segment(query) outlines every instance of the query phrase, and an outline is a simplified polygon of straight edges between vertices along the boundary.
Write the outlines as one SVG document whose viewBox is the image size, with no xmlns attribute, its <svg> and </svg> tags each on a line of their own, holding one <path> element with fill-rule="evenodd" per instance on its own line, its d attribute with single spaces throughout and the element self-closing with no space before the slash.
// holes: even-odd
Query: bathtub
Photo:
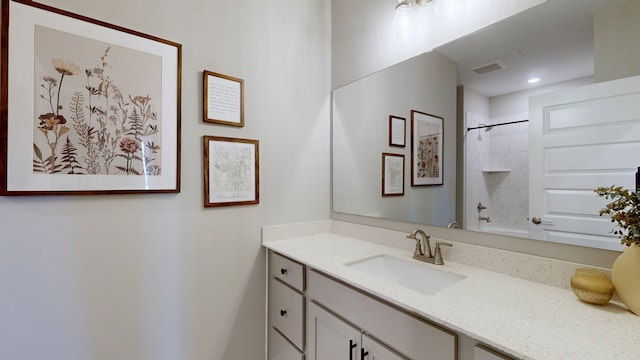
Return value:
<svg viewBox="0 0 640 360">
<path fill-rule="evenodd" d="M 529 232 L 526 230 L 514 229 L 495 227 L 483 227 L 481 230 L 482 232 L 500 235 L 512 236 L 516 237 L 527 238 L 529 237 Z"/>
</svg>

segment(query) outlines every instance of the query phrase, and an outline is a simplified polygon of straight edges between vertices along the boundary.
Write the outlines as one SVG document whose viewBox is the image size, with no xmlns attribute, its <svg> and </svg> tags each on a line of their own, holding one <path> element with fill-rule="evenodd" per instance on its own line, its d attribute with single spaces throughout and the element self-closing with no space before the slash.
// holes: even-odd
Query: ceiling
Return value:
<svg viewBox="0 0 640 360">
<path fill-rule="evenodd" d="M 467 36 L 434 49 L 458 63 L 458 83 L 490 97 L 593 75 L 593 17 L 596 13 L 625 3 L 630 0 L 550 0 L 542 4 Z M 479 75 L 470 70 L 475 68 L 496 62 L 497 61 L 504 65 L 503 69 Z M 526 81 L 534 77 L 540 78 L 539 82 L 532 85 Z"/>
</svg>

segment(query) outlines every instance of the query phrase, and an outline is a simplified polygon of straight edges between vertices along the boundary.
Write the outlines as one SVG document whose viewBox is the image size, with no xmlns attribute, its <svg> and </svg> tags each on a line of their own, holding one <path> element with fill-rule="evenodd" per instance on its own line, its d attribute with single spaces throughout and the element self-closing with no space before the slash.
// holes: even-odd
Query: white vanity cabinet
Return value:
<svg viewBox="0 0 640 360">
<path fill-rule="evenodd" d="M 268 360 L 504 360 L 509 358 L 478 344 L 478 341 L 465 335 L 452 332 L 366 292 L 270 250 L 268 256 L 269 267 L 268 276 Z"/>
<path fill-rule="evenodd" d="M 395 353 L 360 330 L 329 312 L 313 301 L 309 301 L 307 313 L 308 318 L 307 323 L 308 328 L 307 359 L 316 360 L 333 360 L 337 359 L 362 360 L 407 360 L 407 358 Z"/>
</svg>

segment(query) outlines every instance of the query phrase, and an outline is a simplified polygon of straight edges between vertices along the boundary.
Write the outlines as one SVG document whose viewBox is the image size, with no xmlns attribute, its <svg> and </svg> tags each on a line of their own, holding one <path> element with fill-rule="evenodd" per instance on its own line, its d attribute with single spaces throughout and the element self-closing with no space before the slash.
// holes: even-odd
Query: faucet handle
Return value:
<svg viewBox="0 0 640 360">
<path fill-rule="evenodd" d="M 424 252 L 422 248 L 421 240 L 422 239 L 414 235 L 407 235 L 406 237 L 409 239 L 415 240 L 416 242 L 414 253 L 414 257 L 417 256 L 424 256 Z"/>
<path fill-rule="evenodd" d="M 449 243 L 445 242 L 436 241 L 435 248 L 434 260 L 434 264 L 439 265 L 443 265 L 444 263 L 443 258 L 441 252 L 441 246 L 445 246 L 452 247 L 453 245 Z"/>
</svg>

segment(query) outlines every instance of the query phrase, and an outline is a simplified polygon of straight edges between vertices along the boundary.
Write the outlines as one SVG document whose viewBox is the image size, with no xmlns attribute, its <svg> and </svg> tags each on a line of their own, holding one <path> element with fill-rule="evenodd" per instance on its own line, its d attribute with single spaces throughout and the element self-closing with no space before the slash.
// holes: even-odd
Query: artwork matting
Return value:
<svg viewBox="0 0 640 360">
<path fill-rule="evenodd" d="M 393 196 L 404 196 L 405 163 L 405 155 L 401 154 L 386 153 L 382 153 L 382 197 Z"/>
<path fill-rule="evenodd" d="M 204 207 L 212 207 L 259 204 L 259 140 L 208 136 L 203 137 L 204 145 Z"/>
<path fill-rule="evenodd" d="M 176 43 L 30 1 L 12 0 L 2 2 L 2 92 L 0 100 L 0 195 L 66 195 L 148 193 L 175 193 L 180 191 L 180 145 L 181 45 Z"/>
<path fill-rule="evenodd" d="M 443 142 L 444 136 L 443 119 L 444 118 L 415 110 L 411 110 L 411 186 L 439 185 L 443 184 Z"/>
</svg>

